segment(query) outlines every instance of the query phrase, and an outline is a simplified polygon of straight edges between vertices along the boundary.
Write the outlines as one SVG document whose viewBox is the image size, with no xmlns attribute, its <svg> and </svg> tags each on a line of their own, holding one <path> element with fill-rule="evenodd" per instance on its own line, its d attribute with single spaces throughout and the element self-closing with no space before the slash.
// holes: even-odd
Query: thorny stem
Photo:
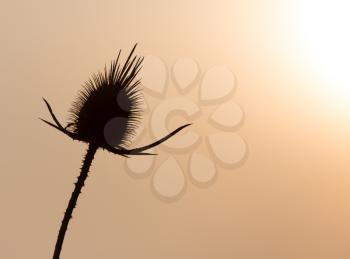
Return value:
<svg viewBox="0 0 350 259">
<path fill-rule="evenodd" d="M 70 220 L 72 216 L 72 213 L 76 205 L 79 195 L 80 194 L 85 181 L 88 176 L 90 166 L 91 166 L 93 159 L 98 147 L 90 143 L 82 165 L 80 174 L 75 185 L 74 191 L 73 191 L 63 218 L 61 226 L 59 232 L 55 247 L 55 250 L 53 255 L 53 259 L 59 259 L 66 231 Z"/>
</svg>

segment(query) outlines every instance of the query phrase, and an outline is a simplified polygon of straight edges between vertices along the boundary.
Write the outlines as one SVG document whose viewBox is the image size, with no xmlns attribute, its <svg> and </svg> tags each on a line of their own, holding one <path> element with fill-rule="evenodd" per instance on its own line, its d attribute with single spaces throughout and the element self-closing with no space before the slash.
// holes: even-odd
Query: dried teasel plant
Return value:
<svg viewBox="0 0 350 259">
<path fill-rule="evenodd" d="M 134 155 L 155 155 L 147 152 L 147 150 L 160 144 L 170 138 L 190 124 L 183 125 L 167 135 L 153 143 L 139 148 L 127 149 L 128 144 L 130 144 L 138 126 L 142 115 L 142 93 L 140 87 L 140 79 L 136 78 L 140 70 L 143 59 L 142 57 L 132 56 L 137 45 L 136 43 L 123 65 L 120 61 L 120 50 L 116 60 L 112 61 L 108 70 L 105 65 L 104 71 L 93 75 L 84 85 L 70 111 L 70 117 L 67 126 L 63 127 L 56 117 L 50 105 L 46 99 L 44 100 L 54 122 L 50 122 L 44 119 L 39 118 L 47 124 L 63 133 L 72 139 L 88 143 L 87 151 L 82 164 L 81 170 L 64 215 L 58 235 L 53 256 L 53 259 L 59 259 L 66 231 L 73 211 L 76 206 L 78 198 L 88 174 L 92 162 L 95 154 L 98 149 L 104 149 L 114 154 L 126 157 Z"/>
</svg>

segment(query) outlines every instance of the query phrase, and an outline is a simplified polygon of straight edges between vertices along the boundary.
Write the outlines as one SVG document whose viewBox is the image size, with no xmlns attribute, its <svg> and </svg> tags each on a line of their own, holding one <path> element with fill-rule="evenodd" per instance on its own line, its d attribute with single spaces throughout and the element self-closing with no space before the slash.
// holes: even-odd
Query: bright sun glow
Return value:
<svg viewBox="0 0 350 259">
<path fill-rule="evenodd" d="M 321 80 L 325 80 L 325 85 L 324 89 L 317 89 L 328 97 L 334 102 L 349 107 L 350 101 L 350 38 L 350 1 L 344 0 L 303 0 L 300 7 L 301 15 L 301 19 L 300 28 L 302 33 L 301 38 L 305 49 L 305 53 L 307 60 L 311 66 L 317 70 L 317 74 Z"/>
</svg>

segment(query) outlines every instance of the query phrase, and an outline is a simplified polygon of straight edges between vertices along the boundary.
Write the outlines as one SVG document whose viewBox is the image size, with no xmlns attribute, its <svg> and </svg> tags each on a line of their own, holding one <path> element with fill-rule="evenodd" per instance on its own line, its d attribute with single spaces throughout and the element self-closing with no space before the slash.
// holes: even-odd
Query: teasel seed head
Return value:
<svg viewBox="0 0 350 259">
<path fill-rule="evenodd" d="M 140 87 L 140 79 L 136 77 L 140 71 L 143 57 L 132 56 L 137 45 L 136 43 L 123 65 L 120 60 L 121 50 L 118 54 L 117 59 L 111 62 L 109 69 L 105 66 L 104 71 L 93 74 L 90 79 L 86 81 L 78 95 L 70 110 L 70 116 L 66 127 L 63 127 L 52 110 L 51 106 L 47 100 L 43 98 L 53 120 L 53 122 L 40 118 L 43 122 L 70 137 L 71 139 L 85 142 L 92 145 L 97 148 L 105 149 L 111 153 L 127 157 L 131 155 L 155 155 L 146 151 L 159 145 L 173 136 L 191 124 L 182 125 L 165 136 L 145 146 L 129 149 L 127 147 L 131 142 L 141 121 L 143 111 L 142 108 L 143 96 Z"/>
<path fill-rule="evenodd" d="M 99 72 L 86 81 L 76 100 L 73 104 L 70 110 L 69 124 L 72 132 L 78 136 L 81 140 L 89 143 L 93 143 L 101 147 L 108 145 L 116 147 L 125 147 L 129 145 L 133 137 L 140 122 L 142 114 L 142 106 L 143 98 L 140 86 L 140 79 L 136 78 L 141 68 L 143 58 L 137 56 L 133 57 L 133 53 L 137 45 L 135 45 L 124 64 L 122 66 L 119 61 L 121 52 L 119 51 L 117 59 L 111 62 L 109 69 L 105 67 L 103 72 Z"/>
</svg>

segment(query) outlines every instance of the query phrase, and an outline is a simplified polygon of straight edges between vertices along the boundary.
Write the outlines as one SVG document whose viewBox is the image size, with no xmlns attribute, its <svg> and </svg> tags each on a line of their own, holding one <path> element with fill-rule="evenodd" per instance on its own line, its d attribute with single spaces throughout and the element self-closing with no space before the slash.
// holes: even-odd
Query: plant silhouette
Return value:
<svg viewBox="0 0 350 259">
<path fill-rule="evenodd" d="M 128 157 L 132 155 L 155 155 L 147 152 L 147 150 L 160 144 L 191 124 L 183 125 L 162 138 L 153 143 L 139 148 L 127 149 L 128 144 L 130 144 L 138 126 L 142 115 L 142 95 L 140 87 L 140 79 L 135 79 L 141 68 L 143 57 L 132 56 L 137 45 L 136 43 L 123 65 L 120 61 L 121 49 L 119 52 L 116 60 L 112 61 L 109 69 L 105 67 L 103 71 L 93 75 L 84 85 L 70 111 L 70 117 L 67 126 L 63 127 L 56 117 L 50 105 L 46 99 L 44 100 L 54 122 L 54 124 L 44 119 L 40 118 L 45 123 L 63 133 L 74 140 L 86 142 L 88 145 L 87 151 L 83 161 L 80 173 L 71 196 L 60 227 L 54 252 L 53 259 L 59 259 L 66 231 L 74 209 L 76 206 L 78 198 L 88 174 L 96 151 L 101 148 L 118 155 Z"/>
</svg>

